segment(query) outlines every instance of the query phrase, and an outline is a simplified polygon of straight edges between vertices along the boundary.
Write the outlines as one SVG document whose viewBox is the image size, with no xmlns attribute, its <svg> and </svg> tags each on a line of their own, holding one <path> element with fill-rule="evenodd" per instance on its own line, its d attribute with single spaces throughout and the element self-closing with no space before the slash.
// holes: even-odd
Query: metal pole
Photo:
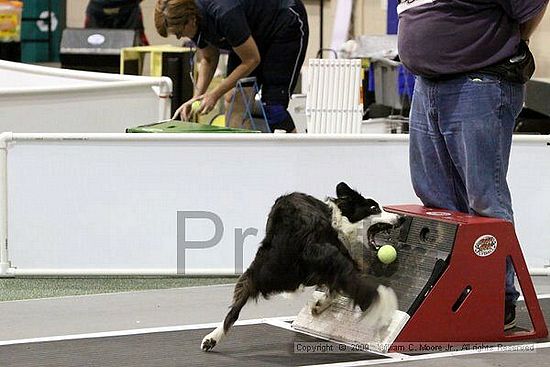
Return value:
<svg viewBox="0 0 550 367">
<path fill-rule="evenodd" d="M 48 23 L 48 61 L 51 62 L 52 60 L 52 53 L 53 55 L 52 48 L 52 0 L 48 0 L 48 15 L 47 19 Z"/>
<path fill-rule="evenodd" d="M 7 188 L 7 148 L 12 135 L 11 133 L 2 133 L 0 136 L 0 186 L 1 184 L 0 193 L 0 276 L 6 276 L 11 265 L 8 259 L 8 227 L 7 223 L 8 219 Z"/>
<path fill-rule="evenodd" d="M 323 26 L 324 20 L 324 0 L 320 0 L 320 44 L 319 49 L 322 50 L 323 48 L 323 36 L 324 24 Z M 322 58 L 322 51 L 321 54 L 320 58 Z"/>
</svg>

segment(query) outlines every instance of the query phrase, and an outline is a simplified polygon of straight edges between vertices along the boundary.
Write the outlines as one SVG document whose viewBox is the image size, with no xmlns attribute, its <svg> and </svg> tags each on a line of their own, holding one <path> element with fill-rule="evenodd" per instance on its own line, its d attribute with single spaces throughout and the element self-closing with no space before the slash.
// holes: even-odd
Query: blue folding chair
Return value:
<svg viewBox="0 0 550 367">
<path fill-rule="evenodd" d="M 237 93 L 240 93 L 245 109 L 245 113 L 240 127 L 244 127 L 242 126 L 247 117 L 250 121 L 252 129 L 258 130 L 253 114 L 253 111 L 259 109 L 263 118 L 267 132 L 271 132 L 268 122 L 267 116 L 263 105 L 260 101 L 259 108 L 254 109 L 256 102 L 256 96 L 260 90 L 256 77 L 246 77 L 248 78 L 243 78 L 238 81 L 232 95 L 229 107 L 228 108 L 227 117 L 225 123 L 226 127 L 229 127 Z M 247 96 L 244 88 L 246 88 L 250 86 L 254 92 Z"/>
</svg>

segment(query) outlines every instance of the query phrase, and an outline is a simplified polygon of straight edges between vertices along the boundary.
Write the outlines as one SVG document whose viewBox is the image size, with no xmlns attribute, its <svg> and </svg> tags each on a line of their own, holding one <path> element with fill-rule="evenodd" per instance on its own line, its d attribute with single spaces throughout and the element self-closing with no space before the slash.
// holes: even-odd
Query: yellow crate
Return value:
<svg viewBox="0 0 550 367">
<path fill-rule="evenodd" d="M 126 60 L 138 60 L 138 70 L 142 70 L 144 58 L 148 53 L 150 56 L 150 76 L 162 76 L 162 55 L 165 53 L 178 53 L 191 52 L 191 48 L 168 45 L 158 45 L 154 46 L 143 46 L 123 48 L 120 55 L 121 59 L 120 66 L 120 73 L 124 75 L 124 65 Z"/>
</svg>

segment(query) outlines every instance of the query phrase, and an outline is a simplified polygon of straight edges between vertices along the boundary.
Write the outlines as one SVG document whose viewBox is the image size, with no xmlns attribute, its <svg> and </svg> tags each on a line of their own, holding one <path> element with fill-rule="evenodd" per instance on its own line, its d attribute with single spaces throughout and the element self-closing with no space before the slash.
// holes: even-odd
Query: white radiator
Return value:
<svg viewBox="0 0 550 367">
<path fill-rule="evenodd" d="M 325 134 L 360 133 L 363 113 L 363 107 L 361 101 L 361 61 L 357 59 L 309 59 L 308 82 L 306 108 L 308 133 Z"/>
</svg>

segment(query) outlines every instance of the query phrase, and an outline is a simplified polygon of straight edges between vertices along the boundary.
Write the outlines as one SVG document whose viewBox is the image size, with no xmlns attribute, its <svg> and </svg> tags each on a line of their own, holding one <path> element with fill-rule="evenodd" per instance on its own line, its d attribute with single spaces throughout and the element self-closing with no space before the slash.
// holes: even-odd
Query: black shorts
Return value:
<svg viewBox="0 0 550 367">
<path fill-rule="evenodd" d="M 308 43 L 309 31 L 307 16 L 305 8 L 301 2 L 297 3 L 284 11 L 279 20 L 289 26 L 283 27 L 269 43 L 258 44 L 261 60 L 260 65 L 249 75 L 256 77 L 261 87 L 262 93 L 262 101 L 267 104 L 278 104 L 288 108 L 289 99 L 295 88 L 302 65 L 304 61 Z M 229 74 L 242 62 L 235 52 L 231 50 L 228 60 L 227 74 Z"/>
</svg>

